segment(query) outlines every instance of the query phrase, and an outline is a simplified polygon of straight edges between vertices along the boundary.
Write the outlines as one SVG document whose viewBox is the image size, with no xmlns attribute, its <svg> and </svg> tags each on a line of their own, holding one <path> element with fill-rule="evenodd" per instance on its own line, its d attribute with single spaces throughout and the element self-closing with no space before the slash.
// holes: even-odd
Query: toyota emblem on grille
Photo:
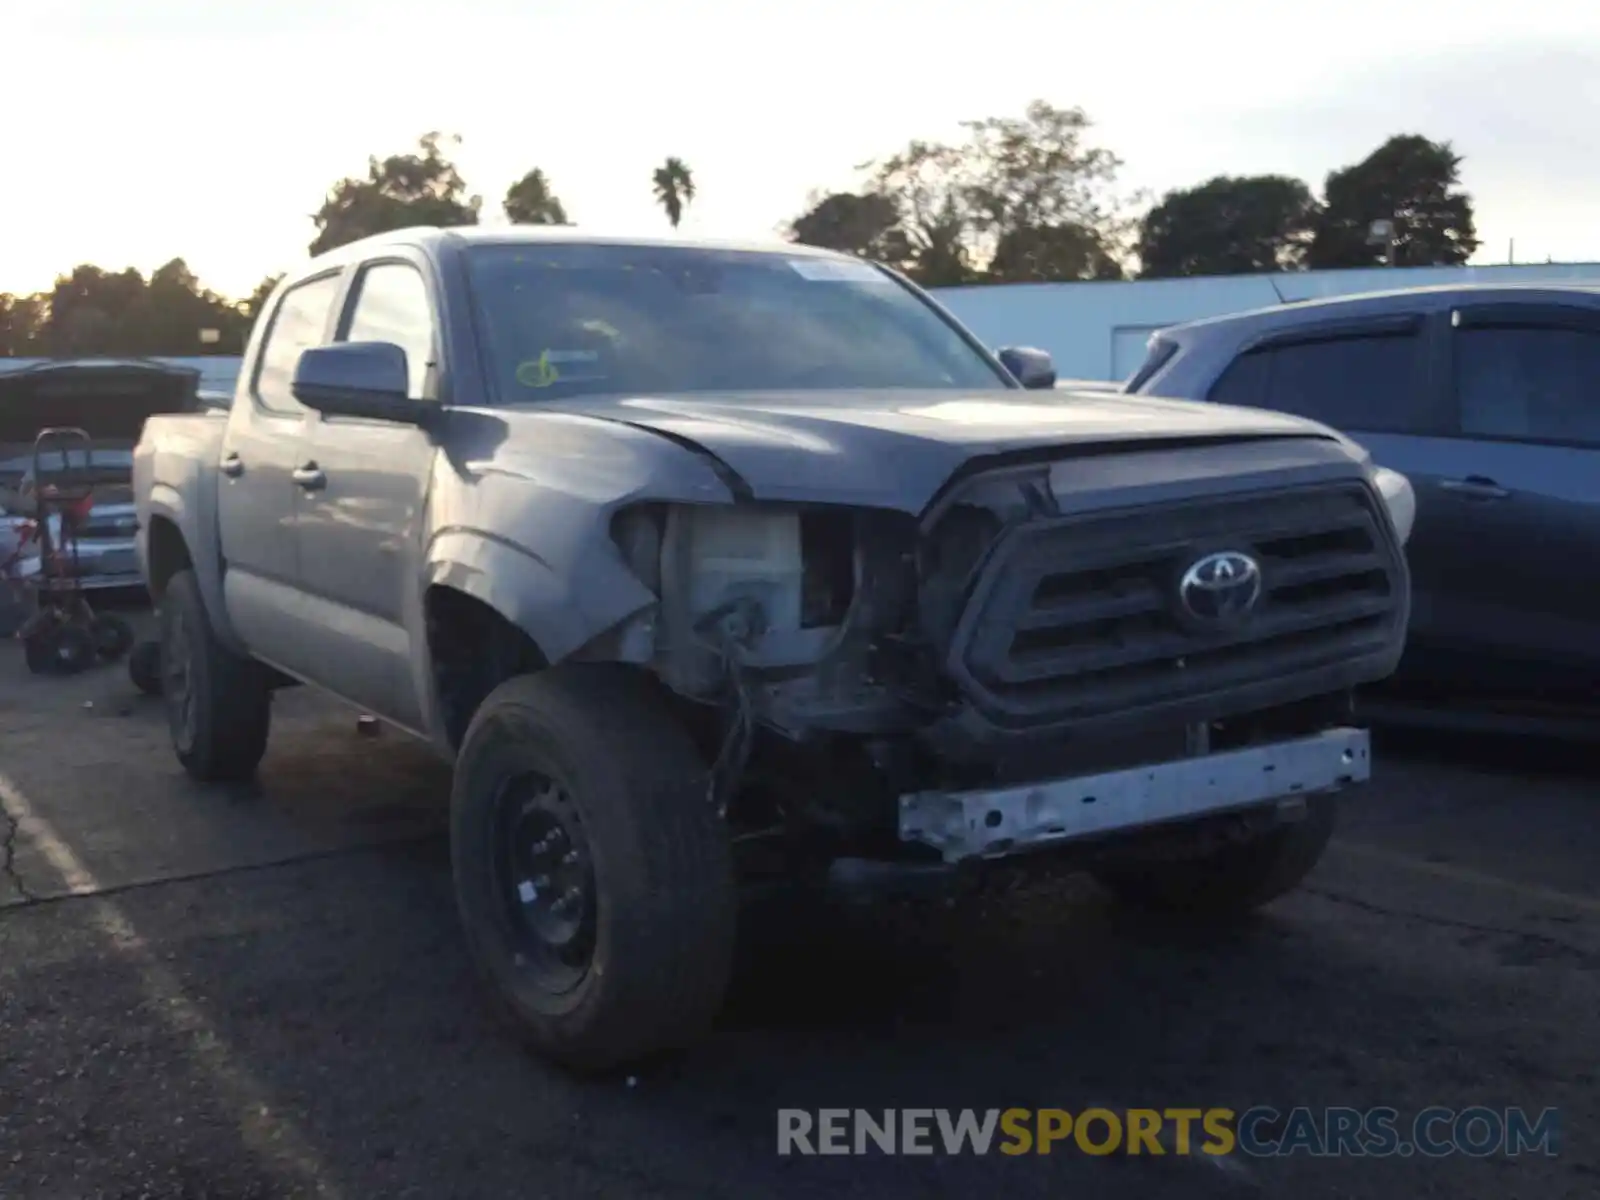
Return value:
<svg viewBox="0 0 1600 1200">
<path fill-rule="evenodd" d="M 1262 586 L 1262 575 L 1258 561 L 1246 554 L 1235 551 L 1225 551 L 1205 555 L 1192 563 L 1184 572 L 1179 581 L 1178 597 L 1185 611 L 1198 620 L 1216 622 L 1239 618 L 1250 612 L 1258 601 Z"/>
</svg>

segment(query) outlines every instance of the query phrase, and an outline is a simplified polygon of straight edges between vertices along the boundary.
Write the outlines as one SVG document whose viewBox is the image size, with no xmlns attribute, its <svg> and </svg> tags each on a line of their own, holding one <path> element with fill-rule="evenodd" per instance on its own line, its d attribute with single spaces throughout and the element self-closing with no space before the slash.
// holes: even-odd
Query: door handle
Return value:
<svg viewBox="0 0 1600 1200">
<path fill-rule="evenodd" d="M 236 452 L 230 452 L 221 460 L 220 469 L 223 474 L 231 478 L 236 478 L 242 475 L 244 468 L 243 461 Z"/>
<path fill-rule="evenodd" d="M 1510 491 L 1489 478 L 1481 475 L 1470 475 L 1460 479 L 1451 479 L 1442 481 L 1441 486 L 1444 490 L 1459 494 L 1468 499 L 1487 500 L 1505 499 L 1510 496 Z"/>
<path fill-rule="evenodd" d="M 313 461 L 295 469 L 292 473 L 292 477 L 295 483 L 305 490 L 310 491 L 320 490 L 325 486 L 326 480 L 325 474 Z"/>
</svg>

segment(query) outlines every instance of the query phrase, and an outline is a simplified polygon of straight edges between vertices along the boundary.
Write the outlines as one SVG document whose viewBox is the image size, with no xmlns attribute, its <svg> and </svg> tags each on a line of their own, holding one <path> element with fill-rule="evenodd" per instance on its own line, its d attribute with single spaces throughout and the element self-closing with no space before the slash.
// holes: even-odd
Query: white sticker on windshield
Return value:
<svg viewBox="0 0 1600 1200">
<path fill-rule="evenodd" d="M 865 262 L 819 258 L 790 260 L 791 267 L 804 278 L 814 281 L 868 283 L 885 282 L 885 276 L 873 266 Z"/>
</svg>

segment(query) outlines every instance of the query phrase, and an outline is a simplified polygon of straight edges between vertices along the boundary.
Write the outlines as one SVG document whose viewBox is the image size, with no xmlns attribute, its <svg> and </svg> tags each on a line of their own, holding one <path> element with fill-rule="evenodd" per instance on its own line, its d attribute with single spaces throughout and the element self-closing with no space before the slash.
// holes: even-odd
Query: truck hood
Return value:
<svg viewBox="0 0 1600 1200">
<path fill-rule="evenodd" d="M 770 500 L 818 500 L 920 511 L 952 474 L 972 459 L 1060 450 L 1060 457 L 1172 442 L 1205 443 L 1288 437 L 1337 437 L 1331 431 L 1301 419 L 1262 410 L 1099 392 L 990 391 L 966 394 L 948 391 L 877 390 L 779 393 L 701 394 L 689 397 L 580 398 L 527 407 L 619 422 L 655 432 L 715 457 L 748 497 Z"/>
</svg>

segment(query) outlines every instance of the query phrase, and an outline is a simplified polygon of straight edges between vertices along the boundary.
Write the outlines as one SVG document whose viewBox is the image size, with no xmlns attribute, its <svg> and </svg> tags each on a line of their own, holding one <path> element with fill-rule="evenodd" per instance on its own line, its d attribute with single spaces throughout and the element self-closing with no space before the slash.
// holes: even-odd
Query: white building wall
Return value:
<svg viewBox="0 0 1600 1200">
<path fill-rule="evenodd" d="M 1473 283 L 1600 283 L 1600 264 L 1373 269 L 1139 281 L 986 285 L 933 290 L 938 299 L 990 346 L 1027 345 L 1051 352 L 1061 378 L 1109 380 L 1126 378 L 1140 363 L 1149 334 L 1165 326 L 1288 302 L 1407 287 Z"/>
</svg>

